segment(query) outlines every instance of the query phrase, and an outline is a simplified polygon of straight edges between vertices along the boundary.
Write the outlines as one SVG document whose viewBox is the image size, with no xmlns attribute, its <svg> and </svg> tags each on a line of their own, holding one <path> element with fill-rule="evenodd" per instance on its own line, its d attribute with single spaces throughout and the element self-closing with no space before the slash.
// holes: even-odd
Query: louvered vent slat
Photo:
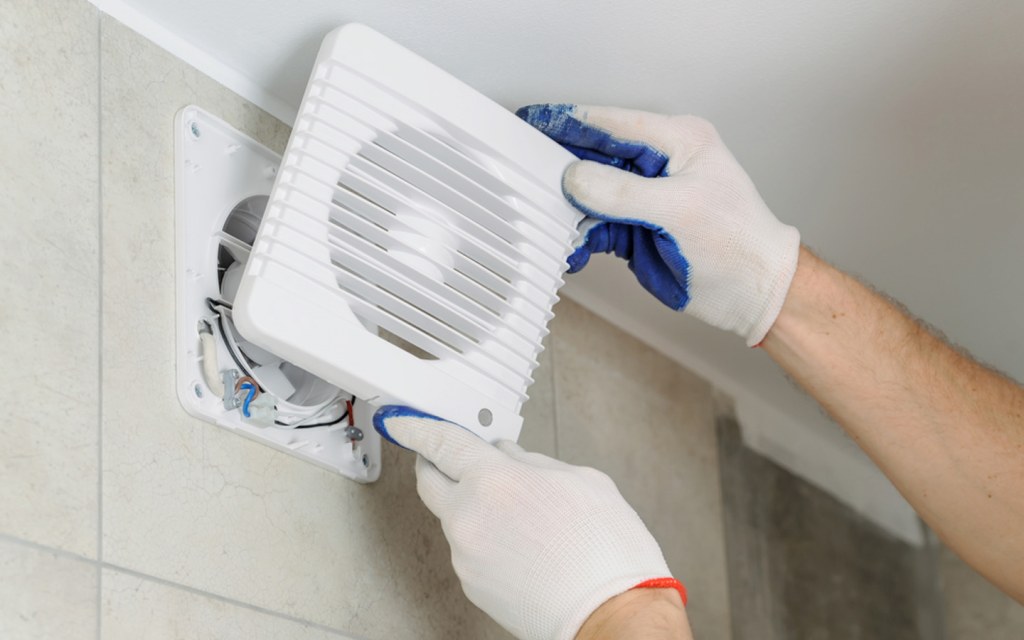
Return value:
<svg viewBox="0 0 1024 640">
<path fill-rule="evenodd" d="M 530 203 L 536 209 L 542 212 L 563 207 L 564 203 L 557 193 L 553 193 L 548 189 L 542 188 L 533 181 L 517 174 L 499 176 L 488 172 L 479 162 L 402 119 L 397 114 L 385 115 L 377 111 L 356 96 L 348 94 L 323 81 L 315 81 L 315 97 L 310 96 L 314 106 L 311 112 L 316 113 L 322 108 L 337 109 L 383 132 L 389 131 L 400 138 L 466 175 L 473 175 L 483 187 L 499 195 L 513 197 Z M 564 221 L 557 219 L 550 222 L 551 226 L 566 230 Z M 354 84 L 363 81 L 354 75 Z M 357 92 L 359 87 L 351 87 L 350 91 Z M 493 157 L 490 162 L 497 163 Z"/>
<path fill-rule="evenodd" d="M 413 233 L 418 232 L 403 221 L 403 213 L 419 212 L 418 217 L 437 224 L 457 237 L 461 244 L 458 251 L 452 251 L 453 258 L 466 273 L 473 276 L 483 286 L 506 298 L 517 294 L 511 283 L 513 279 L 521 279 L 526 267 L 517 263 L 514 255 L 504 256 L 498 251 L 508 251 L 507 245 L 493 239 L 480 228 L 476 234 L 451 225 L 442 218 L 431 215 L 425 207 L 418 207 L 410 200 L 381 182 L 350 167 L 350 171 L 343 178 L 331 201 L 333 205 L 346 206 L 369 214 L 383 229 L 399 229 Z M 550 317 L 550 301 L 542 299 L 546 291 L 540 285 L 556 286 L 561 283 L 555 278 L 539 275 L 524 281 L 522 286 L 527 290 L 526 304 L 539 311 L 545 323 Z M 316 198 L 311 192 L 319 191 L 316 186 L 317 178 L 299 170 L 290 193 L 298 193 L 310 199 Z M 392 216 L 391 221 L 372 214 L 372 210 L 362 206 L 361 201 L 384 212 Z M 536 302 L 537 298 L 543 300 L 543 304 Z"/>
<path fill-rule="evenodd" d="M 471 219 L 460 220 L 456 223 L 457 213 L 431 199 L 423 198 L 421 193 L 407 184 L 396 180 L 386 171 L 357 157 L 348 158 L 348 168 L 335 186 L 343 188 L 379 203 L 392 203 L 395 214 L 410 214 L 448 228 L 469 227 L 474 242 L 485 246 L 486 250 L 480 254 L 480 260 L 496 269 L 506 268 L 505 277 L 512 278 L 517 276 L 517 255 L 510 244 L 491 230 Z M 300 165 L 316 163 L 326 168 L 341 155 L 323 148 L 319 143 L 311 142 L 312 150 L 299 160 Z M 332 188 L 325 184 L 320 187 Z"/>
<path fill-rule="evenodd" d="M 579 216 L 560 196 L 560 174 L 573 158 L 498 106 L 436 68 L 366 28 L 354 24 L 329 35 L 317 61 L 241 285 L 235 315 L 248 338 L 352 392 L 379 402 L 400 402 L 453 419 L 491 439 L 518 434 L 518 413 L 536 365 Z M 377 326 L 419 351 L 386 342 L 374 334 Z"/>
<path fill-rule="evenodd" d="M 467 352 L 480 352 L 472 340 L 430 313 L 416 307 L 406 299 L 373 282 L 369 282 L 352 271 L 332 262 L 328 267 L 337 282 L 338 288 L 326 295 L 335 295 L 361 310 L 369 319 L 436 357 L 463 357 Z M 497 380 L 522 400 L 525 396 L 523 390 L 531 379 L 527 379 L 524 385 L 518 373 L 490 356 L 473 360 L 473 367 L 482 373 Z M 280 242 L 273 248 L 277 260 L 295 270 L 296 274 L 303 274 L 309 260 L 309 253 L 298 247 L 293 237 L 292 242 Z M 279 234 L 287 240 L 290 230 Z"/>
<path fill-rule="evenodd" d="M 447 227 L 460 242 L 459 250 L 453 252 L 457 265 L 456 269 L 472 278 L 486 288 L 507 300 L 515 296 L 523 296 L 523 305 L 519 307 L 519 311 L 532 318 L 539 318 L 539 322 L 546 323 L 551 317 L 549 300 L 543 298 L 545 291 L 539 288 L 536 283 L 529 281 L 522 284 L 522 290 L 517 291 L 512 282 L 521 276 L 512 259 L 505 259 L 496 253 L 494 246 L 482 239 L 482 233 L 474 234 L 458 228 Z M 416 205 L 399 194 L 391 192 L 368 177 L 360 177 L 351 172 L 348 176 L 348 187 L 335 190 L 332 204 L 349 207 L 357 211 L 372 212 L 373 208 L 363 207 L 361 203 L 384 210 L 397 221 L 389 225 L 386 221 L 377 222 L 385 229 L 389 227 L 411 231 L 396 214 L 416 211 Z M 315 178 L 298 171 L 295 177 L 296 188 L 291 191 L 311 199 L 315 197 L 308 194 L 310 187 L 307 183 L 305 192 L 302 185 L 307 181 L 315 182 Z M 424 218 L 438 224 L 440 220 L 428 214 L 426 209 L 419 209 Z"/>
<path fill-rule="evenodd" d="M 367 142 L 361 147 L 358 155 L 349 159 L 351 168 L 376 177 L 382 184 L 386 184 L 428 207 L 434 207 L 458 219 L 466 219 L 477 223 L 511 246 L 520 258 L 524 258 L 535 264 L 544 273 L 560 268 L 549 252 L 556 248 L 540 234 L 532 233 L 522 225 L 516 225 L 507 217 L 481 206 L 465 195 L 456 191 L 436 178 Z M 361 142 L 314 120 L 309 123 L 300 121 L 300 125 L 308 124 L 311 134 L 306 139 L 306 152 L 328 164 L 334 164 L 344 157 L 347 147 Z"/>
<path fill-rule="evenodd" d="M 374 142 L 382 148 L 420 168 L 457 192 L 473 199 L 482 206 L 493 209 L 502 217 L 513 220 L 522 218 L 531 225 L 534 231 L 545 234 L 552 242 L 559 243 L 566 230 L 559 224 L 544 216 L 533 202 L 524 196 L 519 199 L 521 206 L 518 212 L 497 194 L 505 193 L 506 197 L 513 196 L 508 192 L 508 186 L 500 184 L 496 188 L 492 176 L 487 169 L 439 142 L 422 133 L 417 137 L 412 129 L 404 128 L 408 140 L 383 128 L 374 131 Z M 353 135 L 360 138 L 360 130 L 367 131 L 368 123 L 360 120 L 358 116 L 346 114 L 320 99 L 314 101 L 313 114 L 326 114 L 323 118 L 313 115 L 330 126 L 340 126 L 344 132 L 351 125 Z M 366 150 L 367 157 L 374 157 L 372 147 Z M 349 97 L 340 91 L 332 95 Z"/>
</svg>

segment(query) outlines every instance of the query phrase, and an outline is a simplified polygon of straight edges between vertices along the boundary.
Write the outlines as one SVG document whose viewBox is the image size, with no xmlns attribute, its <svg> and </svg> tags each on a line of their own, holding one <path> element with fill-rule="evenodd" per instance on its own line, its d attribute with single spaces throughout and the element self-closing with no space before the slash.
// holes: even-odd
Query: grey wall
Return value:
<svg viewBox="0 0 1024 640">
<path fill-rule="evenodd" d="M 1018 640 L 1024 637 L 1024 608 L 989 583 L 948 550 L 942 549 L 939 566 L 940 580 L 945 606 L 945 624 L 950 640 L 982 638 L 986 640 Z"/>
<path fill-rule="evenodd" d="M 737 424 L 726 409 L 718 413 L 718 432 L 733 640 L 867 640 L 871 639 L 970 640 L 1015 640 L 1024 637 L 1024 608 L 983 579 L 928 533 L 924 548 L 909 546 L 862 517 L 841 502 L 743 445 Z"/>
<path fill-rule="evenodd" d="M 747 448 L 742 441 L 737 424 L 727 416 L 719 419 L 720 452 L 734 636 L 738 640 L 829 639 L 862 640 L 881 638 L 896 640 L 941 639 L 941 604 L 935 594 L 933 574 L 918 575 L 929 568 L 927 553 L 896 540 L 830 496 Z"/>
</svg>

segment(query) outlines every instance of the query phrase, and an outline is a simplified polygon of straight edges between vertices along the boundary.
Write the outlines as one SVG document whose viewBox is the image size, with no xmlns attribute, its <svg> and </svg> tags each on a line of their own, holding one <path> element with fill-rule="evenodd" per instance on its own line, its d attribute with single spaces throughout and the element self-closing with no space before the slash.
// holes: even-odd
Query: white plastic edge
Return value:
<svg viewBox="0 0 1024 640">
<path fill-rule="evenodd" d="M 297 105 L 292 105 L 236 69 L 227 65 L 208 53 L 185 40 L 162 25 L 132 7 L 122 0 L 88 0 L 98 9 L 168 52 L 192 66 L 253 104 L 290 126 L 294 123 L 297 113 Z"/>
</svg>

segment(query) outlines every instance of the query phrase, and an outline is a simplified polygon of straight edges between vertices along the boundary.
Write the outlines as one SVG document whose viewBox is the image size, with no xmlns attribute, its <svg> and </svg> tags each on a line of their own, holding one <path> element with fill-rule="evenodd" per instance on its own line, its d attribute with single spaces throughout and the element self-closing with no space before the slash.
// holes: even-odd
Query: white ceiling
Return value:
<svg viewBox="0 0 1024 640">
<path fill-rule="evenodd" d="M 363 22 L 392 37 L 508 107 L 542 101 L 597 103 L 702 115 L 715 123 L 778 217 L 801 228 L 805 241 L 832 261 L 876 284 L 987 362 L 1024 379 L 1024 91 L 1024 2 L 967 3 L 948 0 L 858 1 L 661 0 L 639 3 L 606 0 L 401 2 L 301 0 L 274 2 L 267 0 L 93 0 L 97 4 L 285 119 L 297 106 L 320 39 L 333 27 L 349 21 Z M 746 349 L 739 338 L 724 335 L 664 309 L 647 297 L 617 261 L 607 258 L 572 278 L 566 291 L 758 407 L 811 429 L 828 429 L 836 448 L 851 447 L 834 427 L 828 427 L 812 403 L 794 390 L 762 353 Z"/>
</svg>

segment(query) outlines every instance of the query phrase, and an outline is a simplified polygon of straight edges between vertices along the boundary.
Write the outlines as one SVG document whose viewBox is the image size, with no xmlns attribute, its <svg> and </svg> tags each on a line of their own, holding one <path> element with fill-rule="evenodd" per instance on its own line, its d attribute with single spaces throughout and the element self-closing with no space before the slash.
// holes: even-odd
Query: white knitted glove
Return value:
<svg viewBox="0 0 1024 640">
<path fill-rule="evenodd" d="M 582 229 L 580 245 L 569 261 L 571 273 L 583 268 L 593 252 L 613 252 L 627 260 L 640 282 L 664 304 L 689 313 L 714 326 L 741 334 L 752 347 L 764 338 L 780 312 L 796 268 L 800 242 L 799 231 L 778 221 L 762 200 L 755 187 L 709 123 L 693 116 L 671 116 L 614 108 L 571 105 L 535 105 L 518 110 L 518 115 L 584 160 L 570 166 L 563 177 L 563 190 L 568 200 L 594 220 Z"/>
<path fill-rule="evenodd" d="M 458 426 L 404 407 L 386 407 L 377 412 L 373 423 L 385 438 L 418 453 L 416 468 L 419 496 L 439 519 L 451 548 L 453 566 L 469 599 L 517 638 L 525 640 L 571 640 L 592 612 L 608 599 L 640 585 L 677 588 L 685 601 L 683 586 L 672 578 L 658 545 L 608 476 L 592 468 L 573 466 L 537 453 L 530 453 L 508 440 L 493 446 Z"/>
</svg>

